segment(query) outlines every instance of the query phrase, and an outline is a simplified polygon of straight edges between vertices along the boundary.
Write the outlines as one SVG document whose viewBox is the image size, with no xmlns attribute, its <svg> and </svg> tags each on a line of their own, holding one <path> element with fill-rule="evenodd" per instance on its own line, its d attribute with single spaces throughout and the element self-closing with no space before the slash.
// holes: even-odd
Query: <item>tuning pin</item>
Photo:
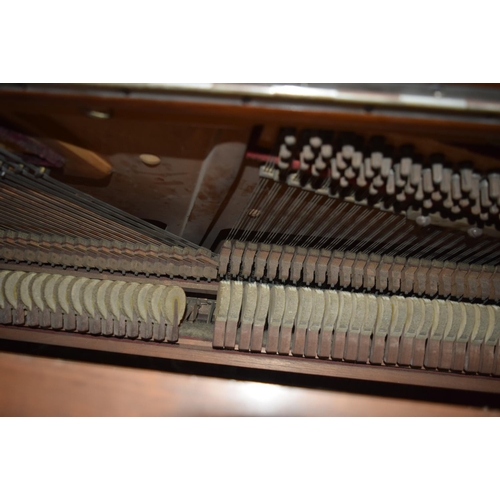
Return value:
<svg viewBox="0 0 500 500">
<path fill-rule="evenodd" d="M 473 174 L 471 180 L 471 189 L 469 193 L 469 198 L 473 200 L 475 200 L 479 199 L 480 195 L 480 184 L 481 176 L 477 174 Z"/>
<path fill-rule="evenodd" d="M 292 135 L 289 135 L 284 138 L 284 143 L 288 146 L 294 146 L 296 143 L 296 137 Z"/>
<path fill-rule="evenodd" d="M 423 183 L 421 180 L 418 184 L 417 189 L 415 195 L 415 200 L 419 201 L 423 201 L 424 197 L 424 193 L 422 185 Z"/>
<path fill-rule="evenodd" d="M 341 177 L 340 180 L 340 186 L 343 188 L 347 188 L 349 185 L 349 183 L 346 177 Z"/>
<path fill-rule="evenodd" d="M 460 176 L 459 174 L 453 174 L 451 180 L 451 191 L 453 200 L 460 200 L 462 197 L 461 187 Z"/>
<path fill-rule="evenodd" d="M 408 177 L 413 174 L 412 173 L 413 167 L 411 158 L 406 157 L 401 159 L 401 176 L 404 178 Z M 418 179 L 416 181 L 411 183 L 415 185 L 415 187 L 418 183 Z M 420 177 L 420 172 L 418 172 L 418 177 Z"/>
<path fill-rule="evenodd" d="M 366 179 L 372 179 L 375 175 L 375 173 L 371 167 L 371 159 L 369 158 L 365 158 L 364 162 L 365 170 L 365 175 Z"/>
<path fill-rule="evenodd" d="M 500 174 L 493 173 L 488 175 L 489 187 L 490 192 L 489 193 L 490 198 L 494 200 L 498 200 L 500 197 Z"/>
<path fill-rule="evenodd" d="M 331 178 L 335 181 L 337 181 L 341 178 L 341 174 L 338 169 L 337 166 L 335 158 L 330 161 L 331 169 L 330 174 Z"/>
<path fill-rule="evenodd" d="M 401 166 L 398 162 L 394 165 L 395 185 L 399 188 L 400 188 L 404 187 L 406 183 L 404 179 L 401 176 Z"/>
<path fill-rule="evenodd" d="M 387 178 L 386 191 L 389 196 L 391 196 L 395 194 L 395 175 L 394 170 L 390 169 L 389 173 Z"/>
<path fill-rule="evenodd" d="M 451 188 L 448 192 L 446 197 L 443 202 L 443 206 L 447 209 L 451 209 L 453 206 L 453 202 L 451 194 Z"/>
<path fill-rule="evenodd" d="M 382 175 L 378 175 L 373 178 L 372 183 L 376 188 L 380 188 L 381 187 L 385 184 L 384 179 L 380 176 Z"/>
<path fill-rule="evenodd" d="M 378 191 L 374 185 L 372 184 L 370 184 L 369 191 L 369 195 L 374 196 L 378 195 Z"/>
<path fill-rule="evenodd" d="M 347 164 L 344 160 L 343 156 L 341 152 L 337 152 L 336 157 L 336 159 L 337 167 L 339 171 L 342 171 L 346 169 L 348 165 Z"/>
<path fill-rule="evenodd" d="M 323 159 L 322 157 L 317 157 L 314 163 L 313 167 L 313 171 L 314 169 L 319 172 L 325 170 L 327 166 L 327 164 Z"/>
<path fill-rule="evenodd" d="M 333 149 L 332 145 L 328 144 L 325 144 L 321 146 L 321 156 L 325 161 L 331 159 L 333 156 Z"/>
<path fill-rule="evenodd" d="M 442 193 L 446 194 L 450 192 L 451 190 L 451 186 L 452 170 L 448 168 L 444 168 L 442 172 L 442 179 L 440 185 L 440 189 Z"/>
<path fill-rule="evenodd" d="M 383 158 L 381 164 L 381 168 L 380 173 L 383 178 L 387 178 L 388 177 L 391 170 L 392 163 L 392 159 L 390 158 Z"/>
<path fill-rule="evenodd" d="M 434 202 L 438 202 L 442 200 L 443 198 L 441 192 L 437 190 L 434 190 L 431 194 L 431 198 Z"/>
<path fill-rule="evenodd" d="M 300 154 L 300 170 L 304 171 L 308 171 L 310 168 L 315 158 L 315 156 L 310 146 L 306 144 L 303 148 L 302 152 Z"/>
<path fill-rule="evenodd" d="M 360 188 L 364 188 L 368 185 L 365 175 L 365 168 L 364 163 L 361 163 L 358 173 L 356 183 Z"/>
<path fill-rule="evenodd" d="M 317 150 L 318 149 L 322 146 L 322 140 L 320 137 L 314 136 L 316 137 L 312 137 L 309 139 L 309 143 L 311 147 Z"/>
<path fill-rule="evenodd" d="M 378 152 L 373 152 L 371 155 L 371 160 L 372 168 L 377 169 L 381 167 L 382 165 L 383 157 L 382 153 Z"/>
<path fill-rule="evenodd" d="M 421 179 L 422 173 L 422 166 L 419 164 L 411 164 L 410 175 L 410 182 L 412 186 L 417 187 L 419 184 Z M 401 162 L 401 174 L 404 178 L 405 177 L 404 172 L 404 162 L 403 164 L 404 158 Z"/>
<path fill-rule="evenodd" d="M 408 178 L 407 180 L 408 182 L 406 183 L 404 191 L 406 195 L 412 196 L 415 194 L 416 190 L 410 183 Z"/>
<path fill-rule="evenodd" d="M 285 144 L 282 144 L 280 147 L 279 152 L 279 156 L 280 160 L 284 161 L 289 160 L 292 156 L 292 152 L 287 148 Z"/>
<path fill-rule="evenodd" d="M 432 165 L 432 177 L 433 183 L 437 185 L 441 184 L 443 177 L 443 165 L 439 163 L 437 163 Z"/>
<path fill-rule="evenodd" d="M 349 166 L 344 172 L 344 176 L 348 179 L 354 179 L 356 176 L 356 171 L 351 167 L 353 166 Z"/>
<path fill-rule="evenodd" d="M 350 159 L 352 158 L 355 151 L 355 148 L 351 145 L 344 145 L 342 148 L 342 156 L 346 159 Z"/>
<path fill-rule="evenodd" d="M 352 157 L 351 165 L 355 168 L 359 168 L 362 166 L 363 162 L 363 155 L 361 152 L 355 151 Z"/>
<path fill-rule="evenodd" d="M 461 188 L 462 191 L 467 193 L 471 191 L 472 187 L 472 179 L 473 173 L 471 169 L 465 168 L 460 170 Z"/>
<path fill-rule="evenodd" d="M 492 205 L 489 209 L 490 214 L 495 215 L 496 215 L 500 212 L 499 208 L 496 204 L 492 204 Z"/>
<path fill-rule="evenodd" d="M 474 215 L 479 215 L 481 212 L 481 208 L 480 204 L 479 197 L 474 200 L 474 205 L 472 205 L 471 209 L 471 213 Z"/>
<path fill-rule="evenodd" d="M 423 189 L 425 193 L 429 194 L 433 192 L 434 188 L 432 180 L 432 173 L 430 169 L 423 169 L 422 173 L 423 183 Z"/>
<path fill-rule="evenodd" d="M 487 179 L 483 179 L 482 181 L 481 179 L 479 190 L 480 188 L 480 198 L 481 206 L 487 208 L 491 207 L 492 203 L 489 197 L 489 184 Z"/>
<path fill-rule="evenodd" d="M 427 198 L 423 200 L 423 207 L 427 209 L 431 209 L 433 207 L 433 203 L 431 199 Z"/>
<path fill-rule="evenodd" d="M 399 202 L 404 202 L 406 201 L 406 197 L 405 192 L 401 192 L 396 195 L 396 200 Z"/>
</svg>

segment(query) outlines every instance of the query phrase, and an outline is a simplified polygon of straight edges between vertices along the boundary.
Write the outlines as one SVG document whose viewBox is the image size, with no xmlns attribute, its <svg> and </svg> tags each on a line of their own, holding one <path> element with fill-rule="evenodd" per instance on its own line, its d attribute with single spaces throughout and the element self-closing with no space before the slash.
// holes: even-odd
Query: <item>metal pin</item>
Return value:
<svg viewBox="0 0 500 500">
<path fill-rule="evenodd" d="M 488 175 L 489 187 L 490 192 L 489 193 L 490 198 L 496 200 L 500 198 L 500 174 L 493 173 Z"/>
<path fill-rule="evenodd" d="M 433 192 L 434 188 L 432 180 L 432 174 L 431 169 L 423 169 L 422 173 L 423 183 L 423 190 L 424 192 L 429 194 Z"/>
<path fill-rule="evenodd" d="M 451 188 L 448 192 L 446 197 L 444 201 L 443 202 L 443 206 L 448 209 L 452 208 L 453 206 L 453 202 L 451 194 Z"/>
<path fill-rule="evenodd" d="M 356 182 L 359 187 L 364 188 L 367 186 L 367 182 L 365 176 L 365 167 L 363 163 L 361 163 L 359 170 L 359 171 Z"/>
<path fill-rule="evenodd" d="M 477 198 L 474 200 L 474 204 L 471 208 L 471 213 L 474 215 L 479 215 L 481 212 L 481 208 L 479 200 L 479 198 Z"/>
<path fill-rule="evenodd" d="M 395 177 L 394 170 L 390 169 L 388 176 L 386 188 L 386 191 L 389 196 L 391 196 L 395 194 Z"/>
<path fill-rule="evenodd" d="M 350 145 L 344 145 L 342 148 L 342 156 L 346 159 L 350 159 L 352 158 L 355 151 L 354 147 Z"/>
<path fill-rule="evenodd" d="M 441 164 L 433 164 L 432 167 L 432 179 L 434 183 L 438 185 L 441 184 L 443 177 L 443 165 Z"/>
<path fill-rule="evenodd" d="M 361 166 L 363 163 L 363 156 L 361 152 L 355 151 L 352 158 L 352 166 L 356 168 L 361 167 Z"/>
<path fill-rule="evenodd" d="M 337 167 L 337 164 L 335 159 L 332 159 L 330 163 L 331 167 L 331 172 L 330 174 L 332 179 L 337 181 L 338 180 L 340 179 L 341 175 Z"/>
<path fill-rule="evenodd" d="M 460 200 L 462 197 L 460 178 L 460 174 L 453 174 L 451 180 L 451 187 L 452 199 L 455 200 Z"/>
<path fill-rule="evenodd" d="M 447 168 L 444 168 L 442 174 L 442 180 L 440 186 L 440 188 L 441 192 L 446 194 L 450 192 L 451 190 L 451 186 L 452 170 Z"/>
<path fill-rule="evenodd" d="M 431 199 L 436 202 L 438 202 L 442 200 L 442 195 L 440 191 L 434 190 L 431 195 Z"/>
<path fill-rule="evenodd" d="M 492 202 L 489 198 L 489 184 L 487 179 L 483 179 L 480 183 L 480 196 L 481 206 L 488 208 L 492 206 Z"/>
<path fill-rule="evenodd" d="M 401 158 L 401 176 L 405 178 L 411 176 L 412 180 L 412 184 L 417 185 L 418 181 L 414 176 L 420 178 L 421 165 L 412 165 L 412 158 Z"/>
<path fill-rule="evenodd" d="M 356 177 L 356 173 L 354 169 L 350 166 L 345 170 L 344 174 L 347 179 L 353 179 Z"/>
<path fill-rule="evenodd" d="M 310 137 L 309 144 L 314 148 L 320 148 L 322 144 L 322 139 L 319 137 L 312 137 L 311 139 Z"/>
<path fill-rule="evenodd" d="M 382 153 L 378 152 L 373 152 L 371 155 L 371 163 L 373 168 L 376 169 L 380 168 L 382 165 L 383 157 Z"/>
<path fill-rule="evenodd" d="M 331 159 L 333 155 L 333 148 L 332 146 L 328 144 L 325 144 L 321 146 L 321 156 L 326 160 Z"/>
<path fill-rule="evenodd" d="M 422 201 L 424 198 L 424 194 L 422 185 L 423 185 L 422 179 L 417 185 L 417 190 L 415 194 L 415 200 L 420 201 Z"/>
<path fill-rule="evenodd" d="M 391 170 L 392 163 L 392 159 L 388 158 L 383 158 L 381 164 L 381 175 L 384 179 L 388 177 Z"/>
<path fill-rule="evenodd" d="M 399 188 L 401 188 L 405 186 L 406 182 L 401 176 L 401 165 L 398 163 L 394 165 L 395 183 L 395 185 Z"/>
<path fill-rule="evenodd" d="M 475 200 L 479 199 L 480 195 L 480 184 L 481 176 L 477 174 L 473 174 L 472 176 L 471 183 L 471 189 L 469 194 L 469 198 L 473 200 Z"/>
<path fill-rule="evenodd" d="M 338 170 L 341 171 L 345 170 L 347 167 L 348 166 L 346 162 L 345 162 L 341 152 L 337 152 L 336 157 L 336 162 Z"/>
<path fill-rule="evenodd" d="M 461 169 L 460 171 L 461 187 L 462 191 L 466 192 L 470 192 L 472 188 L 472 177 L 473 173 L 471 169 Z"/>
<path fill-rule="evenodd" d="M 375 175 L 374 171 L 372 169 L 371 163 L 371 159 L 369 158 L 365 158 L 364 162 L 365 168 L 365 177 L 368 179 L 372 179 Z"/>
</svg>

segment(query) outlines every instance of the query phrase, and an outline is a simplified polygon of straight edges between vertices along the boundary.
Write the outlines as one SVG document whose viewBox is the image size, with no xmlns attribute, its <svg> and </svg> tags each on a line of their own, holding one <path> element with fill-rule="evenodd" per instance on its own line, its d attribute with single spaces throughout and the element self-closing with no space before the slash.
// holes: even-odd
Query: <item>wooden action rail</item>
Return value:
<svg viewBox="0 0 500 500">
<path fill-rule="evenodd" d="M 89 350 L 184 361 L 215 365 L 221 365 L 278 372 L 284 372 L 347 379 L 351 379 L 466 391 L 476 391 L 486 393 L 500 394 L 500 379 L 486 376 L 473 376 L 429 370 L 368 365 L 293 357 L 234 351 L 214 350 L 210 341 L 205 341 L 186 338 L 181 337 L 177 344 L 158 343 L 84 334 L 70 333 L 20 327 L 0 326 L 0 339 Z"/>
</svg>

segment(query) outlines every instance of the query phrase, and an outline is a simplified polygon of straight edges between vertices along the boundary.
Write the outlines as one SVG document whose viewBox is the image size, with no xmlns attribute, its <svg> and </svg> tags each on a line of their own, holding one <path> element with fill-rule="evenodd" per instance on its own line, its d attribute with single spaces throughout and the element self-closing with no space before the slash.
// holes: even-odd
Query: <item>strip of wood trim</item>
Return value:
<svg viewBox="0 0 500 500">
<path fill-rule="evenodd" d="M 184 95 L 172 93 L 164 96 L 159 100 L 148 94 L 135 97 L 111 94 L 98 95 L 79 92 L 53 93 L 39 89 L 23 90 L 0 88 L 0 103 L 3 114 L 9 112 L 31 114 L 70 113 L 83 113 L 87 109 L 100 108 L 113 110 L 113 119 L 137 117 L 141 116 L 146 119 L 159 120 L 167 118 L 181 124 L 181 121 L 239 126 L 262 122 L 273 124 L 293 123 L 297 126 L 310 127 L 329 127 L 333 122 L 338 127 L 349 129 L 353 126 L 357 129 L 380 133 L 392 131 L 400 133 L 413 133 L 417 135 L 428 136 L 430 127 L 435 138 L 474 138 L 480 140 L 488 133 L 495 133 L 500 127 L 498 120 L 489 118 L 479 122 L 462 117 L 455 113 L 432 115 L 430 110 L 426 113 L 416 112 L 406 115 L 399 110 L 394 113 L 376 113 L 372 110 L 359 112 L 348 106 L 312 106 L 298 107 L 297 103 L 293 106 L 283 102 L 278 108 L 277 103 L 267 99 L 257 100 L 250 105 L 237 98 L 207 100 L 188 98 Z"/>
<path fill-rule="evenodd" d="M 492 377 L 467 375 L 419 369 L 412 369 L 367 365 L 300 358 L 285 356 L 218 350 L 213 349 L 210 342 L 191 339 L 181 339 L 178 344 L 156 343 L 136 340 L 120 339 L 98 336 L 15 327 L 1 326 L 0 331 L 0 338 L 10 340 L 118 353 L 184 361 L 284 372 L 391 383 L 491 393 L 500 393 L 500 379 Z"/>
</svg>

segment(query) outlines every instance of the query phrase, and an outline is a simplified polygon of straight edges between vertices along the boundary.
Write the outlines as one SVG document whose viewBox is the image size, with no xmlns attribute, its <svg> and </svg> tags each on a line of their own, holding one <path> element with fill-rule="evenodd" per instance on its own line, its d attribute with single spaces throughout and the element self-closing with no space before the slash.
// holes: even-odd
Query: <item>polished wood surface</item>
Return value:
<svg viewBox="0 0 500 500">
<path fill-rule="evenodd" d="M 350 107 L 330 106 L 315 106 L 304 109 L 298 105 L 272 106 L 273 102 L 268 100 L 256 100 L 249 103 L 236 99 L 225 101 L 207 101 L 192 99 L 183 99 L 181 95 L 169 94 L 159 99 L 149 95 L 141 98 L 105 93 L 100 95 L 88 94 L 75 88 L 72 92 L 58 93 L 44 91 L 40 89 L 28 91 L 2 89 L 0 93 L 0 105 L 3 116 L 11 118 L 22 114 L 28 116 L 43 115 L 46 123 L 48 117 L 71 115 L 80 116 L 89 110 L 112 111 L 113 118 L 117 120 L 143 119 L 151 123 L 157 121 L 219 125 L 226 127 L 247 127 L 261 122 L 271 126 L 282 126 L 287 123 L 302 127 L 329 128 L 334 123 L 336 127 L 381 133 L 411 134 L 428 138 L 430 129 L 435 140 L 466 140 L 482 142 L 489 137 L 496 139 L 500 126 L 496 120 L 487 120 L 479 122 L 464 119 L 452 113 L 448 115 L 438 114 L 434 116 L 428 113 L 395 114 L 385 111 L 380 113 L 368 107 L 359 112 L 353 112 Z"/>
<path fill-rule="evenodd" d="M 141 369 L 112 366 L 19 354 L 0 352 L 0 415 L 5 416 L 500 416 L 500 411 L 446 404 L 292 387 L 254 382 L 230 380 Z"/>
<path fill-rule="evenodd" d="M 320 360 L 312 360 L 304 358 L 213 349 L 211 342 L 194 339 L 181 338 L 178 344 L 156 343 L 137 340 L 120 339 L 108 337 L 15 327 L 0 326 L 0 339 L 92 350 L 191 362 L 302 374 L 399 384 L 491 393 L 500 394 L 500 378 L 487 376 L 475 376 L 429 370 L 379 366 Z"/>
</svg>

